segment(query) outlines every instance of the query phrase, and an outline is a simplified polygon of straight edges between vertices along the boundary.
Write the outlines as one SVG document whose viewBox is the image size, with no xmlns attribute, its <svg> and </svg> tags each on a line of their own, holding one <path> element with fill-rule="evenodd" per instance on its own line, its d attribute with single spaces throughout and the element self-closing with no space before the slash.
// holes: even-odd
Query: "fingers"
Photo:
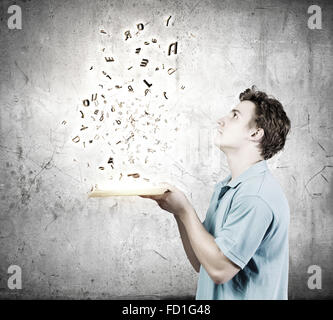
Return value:
<svg viewBox="0 0 333 320">
<path fill-rule="evenodd" d="M 164 195 L 157 195 L 155 196 L 151 196 L 151 199 L 158 201 L 156 200 L 162 200 L 164 197 Z"/>
<path fill-rule="evenodd" d="M 161 182 L 160 185 L 166 188 L 166 190 L 163 194 L 159 195 L 138 195 L 142 198 L 148 198 L 156 201 L 160 200 L 164 200 L 166 197 L 166 193 L 174 191 L 176 191 L 176 188 L 168 183 L 169 182 Z"/>
<path fill-rule="evenodd" d="M 162 199 L 162 196 L 147 195 L 138 195 L 143 198 L 148 198 L 154 200 L 158 200 Z"/>
</svg>

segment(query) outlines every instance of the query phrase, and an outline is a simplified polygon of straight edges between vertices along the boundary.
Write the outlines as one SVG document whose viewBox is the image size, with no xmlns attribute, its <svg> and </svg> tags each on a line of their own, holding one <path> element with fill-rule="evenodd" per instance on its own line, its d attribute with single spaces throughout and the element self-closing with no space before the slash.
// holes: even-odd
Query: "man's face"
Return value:
<svg viewBox="0 0 333 320">
<path fill-rule="evenodd" d="M 254 127 L 250 129 L 249 125 L 253 120 L 255 112 L 255 104 L 250 101 L 242 101 L 235 107 L 226 115 L 217 121 L 218 125 L 217 132 L 214 140 L 214 144 L 223 151 L 232 150 L 238 150 L 242 148 L 250 143 L 251 134 L 254 132 Z"/>
</svg>

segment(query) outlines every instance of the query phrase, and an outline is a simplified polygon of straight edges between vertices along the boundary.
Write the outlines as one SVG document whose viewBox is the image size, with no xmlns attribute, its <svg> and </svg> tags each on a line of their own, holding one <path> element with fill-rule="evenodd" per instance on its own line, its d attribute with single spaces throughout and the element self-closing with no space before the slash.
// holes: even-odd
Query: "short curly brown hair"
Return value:
<svg viewBox="0 0 333 320">
<path fill-rule="evenodd" d="M 261 156 L 266 160 L 272 157 L 281 150 L 282 150 L 285 144 L 286 137 L 291 127 L 291 123 L 281 103 L 273 97 L 269 97 L 265 92 L 259 91 L 253 86 L 247 89 L 239 95 L 240 101 L 252 101 L 255 105 L 255 115 L 248 125 L 252 126 L 254 125 L 258 128 L 262 128 L 264 131 L 264 135 L 260 141 Z"/>
</svg>

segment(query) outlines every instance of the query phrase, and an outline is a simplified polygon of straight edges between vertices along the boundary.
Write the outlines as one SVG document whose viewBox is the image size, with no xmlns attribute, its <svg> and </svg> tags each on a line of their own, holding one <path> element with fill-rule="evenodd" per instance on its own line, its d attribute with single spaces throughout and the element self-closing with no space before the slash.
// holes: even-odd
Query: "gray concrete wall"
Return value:
<svg viewBox="0 0 333 320">
<path fill-rule="evenodd" d="M 159 209 L 154 202 L 137 197 L 124 197 L 101 199 L 87 199 L 91 186 L 104 180 L 117 182 L 123 172 L 123 181 L 135 180 L 126 174 L 141 171 L 141 178 L 171 182 L 183 189 L 202 220 L 205 215 L 214 184 L 226 176 L 229 171 L 224 157 L 211 142 L 216 119 L 231 109 L 241 91 L 253 84 L 280 99 L 293 124 L 285 150 L 267 162 L 284 189 L 291 207 L 289 297 L 306 299 L 333 298 L 332 247 L 333 216 L 332 211 L 332 128 L 332 3 L 328 1 L 315 1 L 322 9 L 322 30 L 312 30 L 307 27 L 309 1 L 100 1 L 33 1 L 6 1 L 0 4 L 1 41 L 0 68 L 0 152 L 0 298 L 45 298 L 194 297 L 197 277 L 186 259 L 173 215 Z M 22 30 L 11 30 L 7 28 L 8 6 L 18 3 L 22 10 Z M 22 290 L 10 290 L 7 285 L 9 265 L 19 265 L 22 270 Z M 316 264 L 322 269 L 322 289 L 312 290 L 308 288 L 308 267 Z M 98 107 L 91 101 L 89 107 L 83 107 L 82 100 L 91 98 L 93 93 L 98 93 Z M 178 41 L 177 54 L 168 55 L 169 44 Z M 147 94 L 143 78 L 153 84 Z M 132 114 L 137 121 L 135 130 L 128 116 Z M 139 67 L 143 58 L 149 59 L 147 67 Z M 107 162 L 110 156 L 114 156 L 114 169 Z M 125 40 L 126 30 L 131 32 L 132 38 Z M 144 30 L 138 31 L 138 23 L 144 23 Z M 106 62 L 104 57 L 114 57 L 114 62 Z M 78 134 L 81 140 L 77 143 L 72 141 Z M 127 85 L 132 85 L 134 92 L 128 92 Z M 143 48 L 139 54 L 134 53 L 137 47 Z M 133 129 L 135 135 L 126 143 Z M 121 126 L 114 122 L 122 118 Z M 104 109 L 104 120 L 99 120 Z M 82 125 L 89 127 L 80 131 Z"/>
</svg>

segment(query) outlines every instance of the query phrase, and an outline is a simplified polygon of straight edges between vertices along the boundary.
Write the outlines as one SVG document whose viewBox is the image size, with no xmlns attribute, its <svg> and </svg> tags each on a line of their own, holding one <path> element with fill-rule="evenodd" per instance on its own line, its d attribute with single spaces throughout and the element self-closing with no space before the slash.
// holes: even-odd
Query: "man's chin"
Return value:
<svg viewBox="0 0 333 320">
<path fill-rule="evenodd" d="M 214 145 L 219 149 L 222 151 L 223 151 L 223 145 L 219 139 L 215 139 L 214 141 Z"/>
</svg>

